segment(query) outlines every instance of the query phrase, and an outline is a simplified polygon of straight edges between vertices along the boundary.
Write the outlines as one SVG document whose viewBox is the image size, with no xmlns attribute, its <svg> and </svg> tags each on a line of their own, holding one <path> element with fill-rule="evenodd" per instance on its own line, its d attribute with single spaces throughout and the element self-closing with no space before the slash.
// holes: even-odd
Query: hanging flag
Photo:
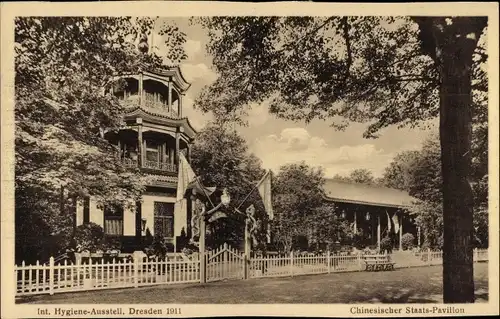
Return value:
<svg viewBox="0 0 500 319">
<path fill-rule="evenodd" d="M 391 220 L 387 211 L 386 212 L 387 217 L 388 221 L 387 232 L 389 234 L 391 230 L 391 225 L 392 227 L 391 222 Z"/>
<path fill-rule="evenodd" d="M 271 244 L 271 227 L 269 223 L 267 225 L 267 232 L 266 237 L 268 245 L 270 242 Z"/>
<path fill-rule="evenodd" d="M 355 211 L 354 213 L 354 221 L 353 226 L 354 230 L 354 234 L 357 235 L 358 231 L 357 233 L 357 215 Z"/>
<path fill-rule="evenodd" d="M 176 200 L 179 201 L 183 199 L 186 191 L 188 188 L 189 184 L 196 180 L 196 176 L 194 172 L 188 162 L 183 153 L 180 153 L 179 156 L 178 178 L 177 189 L 177 196 Z"/>
<path fill-rule="evenodd" d="M 261 197 L 263 201 L 266 212 L 268 214 L 269 220 L 273 220 L 274 215 L 273 214 L 272 204 L 271 193 L 271 175 L 269 170 L 265 175 L 259 182 L 257 185 L 257 188 Z"/>
<path fill-rule="evenodd" d="M 394 232 L 397 233 L 398 233 L 400 227 L 398 219 L 397 213 L 394 213 L 392 220 L 393 220 L 394 224 Z"/>
</svg>

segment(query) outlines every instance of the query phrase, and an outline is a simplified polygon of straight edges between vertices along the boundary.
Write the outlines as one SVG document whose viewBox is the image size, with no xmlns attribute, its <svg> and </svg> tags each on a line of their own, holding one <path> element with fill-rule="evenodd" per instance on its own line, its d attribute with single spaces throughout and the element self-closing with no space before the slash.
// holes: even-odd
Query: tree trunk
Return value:
<svg viewBox="0 0 500 319">
<path fill-rule="evenodd" d="M 443 182 L 443 210 L 444 232 L 443 257 L 443 299 L 445 303 L 467 303 L 474 302 L 473 252 L 472 240 L 473 236 L 473 199 L 471 187 L 468 179 L 470 174 L 471 160 L 470 148 L 472 131 L 471 120 L 471 106 L 472 102 L 471 89 L 472 56 L 483 27 L 478 30 L 473 18 L 459 18 L 450 26 L 446 26 L 442 29 L 436 28 L 434 34 L 436 41 L 436 60 L 440 74 L 440 129 L 441 155 Z"/>
</svg>

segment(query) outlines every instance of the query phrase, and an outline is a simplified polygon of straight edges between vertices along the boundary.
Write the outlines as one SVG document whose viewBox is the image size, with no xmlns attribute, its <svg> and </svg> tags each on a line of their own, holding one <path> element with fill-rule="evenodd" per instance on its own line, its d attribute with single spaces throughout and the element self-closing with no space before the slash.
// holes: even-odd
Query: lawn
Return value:
<svg viewBox="0 0 500 319">
<path fill-rule="evenodd" d="M 56 294 L 52 296 L 38 296 L 24 299 L 19 302 L 34 303 L 69 303 L 74 304 L 93 303 L 100 304 L 105 303 L 122 304 L 135 303 L 139 304 L 170 303 L 232 303 L 236 304 L 255 303 L 411 303 L 429 303 L 442 302 L 442 283 L 441 266 L 429 266 L 394 270 L 389 272 L 361 272 L 339 273 L 290 277 L 224 281 L 205 284 L 174 285 L 97 291 L 76 293 Z M 486 302 L 488 298 L 488 263 L 475 264 L 475 275 L 476 297 L 478 302 Z"/>
</svg>

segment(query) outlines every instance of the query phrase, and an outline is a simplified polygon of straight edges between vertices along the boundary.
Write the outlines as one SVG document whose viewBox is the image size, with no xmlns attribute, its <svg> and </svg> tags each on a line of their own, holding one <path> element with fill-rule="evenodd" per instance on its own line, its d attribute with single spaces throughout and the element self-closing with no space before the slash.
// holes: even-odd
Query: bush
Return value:
<svg viewBox="0 0 500 319">
<path fill-rule="evenodd" d="M 94 252 L 98 250 L 102 250 L 104 245 L 104 229 L 99 225 L 91 222 L 77 226 L 75 233 L 75 237 L 76 251 L 79 252 L 85 251 Z"/>
<path fill-rule="evenodd" d="M 173 252 L 174 248 L 173 244 L 167 242 L 166 239 L 158 235 L 155 235 L 151 244 L 144 249 L 144 252 L 149 256 L 156 256 L 162 259 L 165 258 L 166 254 L 169 252 Z"/>
<path fill-rule="evenodd" d="M 380 242 L 380 248 L 381 252 L 385 252 L 386 251 L 390 253 L 392 252 L 393 244 L 392 245 L 392 240 L 388 237 L 384 237 Z"/>
<path fill-rule="evenodd" d="M 403 250 L 409 250 L 413 248 L 415 239 L 414 235 L 410 233 L 404 233 L 401 239 L 402 243 L 402 246 Z"/>
</svg>

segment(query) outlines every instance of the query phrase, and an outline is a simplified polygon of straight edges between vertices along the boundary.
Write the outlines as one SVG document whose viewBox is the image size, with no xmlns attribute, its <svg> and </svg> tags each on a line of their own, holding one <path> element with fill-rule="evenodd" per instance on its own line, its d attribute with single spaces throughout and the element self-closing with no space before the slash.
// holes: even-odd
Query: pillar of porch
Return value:
<svg viewBox="0 0 500 319">
<path fill-rule="evenodd" d="M 401 216 L 399 230 L 399 250 L 402 251 L 403 249 L 402 243 L 403 229 L 403 215 L 401 212 Z"/>
<path fill-rule="evenodd" d="M 377 225 L 377 246 L 379 251 L 380 251 L 381 243 L 381 231 L 380 218 L 380 214 L 378 214 Z"/>
<path fill-rule="evenodd" d="M 137 143 L 138 157 L 137 155 L 138 161 L 138 166 L 142 168 L 144 152 L 143 151 L 143 145 L 142 118 L 138 118 L 137 117 L 136 122 L 138 126 L 138 138 Z"/>
<path fill-rule="evenodd" d="M 139 81 L 138 85 L 139 95 L 139 99 L 140 107 L 143 107 L 144 105 L 144 96 L 143 79 L 143 74 L 142 69 L 139 74 Z"/>
<path fill-rule="evenodd" d="M 170 80 L 168 83 L 168 112 L 171 112 L 172 110 L 172 83 Z"/>
<path fill-rule="evenodd" d="M 182 103 L 184 96 L 184 94 L 179 94 L 178 97 L 178 117 L 181 118 L 182 116 L 182 107 L 183 109 Z"/>
</svg>

